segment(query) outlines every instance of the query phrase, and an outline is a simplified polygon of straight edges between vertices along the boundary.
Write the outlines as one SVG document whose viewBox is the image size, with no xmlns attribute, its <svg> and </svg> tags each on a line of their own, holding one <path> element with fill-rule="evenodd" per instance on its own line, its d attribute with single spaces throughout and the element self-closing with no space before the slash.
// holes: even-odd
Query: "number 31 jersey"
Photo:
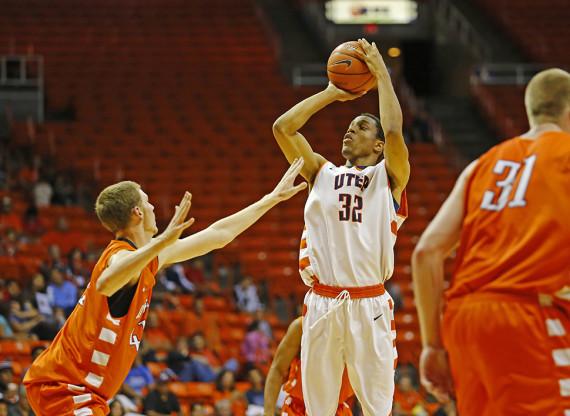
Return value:
<svg viewBox="0 0 570 416">
<path fill-rule="evenodd" d="M 394 247 L 397 232 L 407 215 L 407 199 L 403 191 L 399 209 L 396 210 L 384 161 L 376 165 L 363 168 L 342 166 L 338 167 L 329 162 L 323 165 L 317 175 L 307 200 L 304 213 L 305 226 L 301 240 L 299 265 L 301 275 L 305 283 L 310 286 L 316 281 L 322 284 L 339 287 L 357 287 L 381 284 L 392 276 L 394 265 Z"/>
<path fill-rule="evenodd" d="M 453 282 L 447 293 L 448 298 L 462 296 L 474 291 L 489 291 L 528 294 L 546 293 L 554 294 L 570 283 L 570 263 L 568 253 L 570 245 L 570 135 L 560 132 L 546 132 L 535 140 L 516 138 L 504 142 L 491 149 L 478 160 L 466 184 L 465 210 Z"/>
</svg>

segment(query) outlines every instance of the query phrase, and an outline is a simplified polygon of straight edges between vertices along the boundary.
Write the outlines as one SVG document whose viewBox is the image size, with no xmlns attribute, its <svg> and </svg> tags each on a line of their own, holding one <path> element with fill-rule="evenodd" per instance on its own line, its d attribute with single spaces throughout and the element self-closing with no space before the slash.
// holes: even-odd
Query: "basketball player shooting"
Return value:
<svg viewBox="0 0 570 416">
<path fill-rule="evenodd" d="M 223 247 L 258 220 L 266 212 L 280 202 L 289 199 L 308 185 L 304 182 L 295 186 L 294 181 L 303 167 L 303 160 L 299 157 L 291 166 L 272 192 L 248 207 L 213 224 L 205 230 L 179 240 L 180 234 L 193 223 L 194 219 L 186 219 L 191 206 L 191 194 L 185 194 L 169 224 L 162 234 L 153 238 L 158 231 L 153 206 L 139 185 L 129 181 L 120 182 L 104 189 L 97 198 L 95 209 L 101 223 L 116 236 L 103 252 L 92 273 L 90 282 L 71 315 L 48 349 L 35 360 L 24 379 L 29 401 L 35 413 L 42 416 L 72 416 L 104 415 L 109 412 L 108 402 L 119 390 L 136 356 L 142 337 L 157 271 L 166 265 L 185 261 Z"/>
<path fill-rule="evenodd" d="M 518 416 L 537 415 L 570 415 L 570 263 L 567 256 L 570 243 L 570 197 L 568 191 L 570 167 L 570 73 L 559 69 L 549 69 L 539 73 L 529 83 L 525 92 L 525 104 L 530 128 L 528 132 L 495 146 L 464 170 L 451 193 L 418 242 L 412 260 L 412 271 L 423 346 L 420 362 L 421 383 L 442 402 L 456 395 L 459 414 L 463 416 L 500 415 Z M 441 320 L 445 257 L 459 244 L 452 284 L 445 294 L 445 311 Z"/>
<path fill-rule="evenodd" d="M 370 114 L 358 115 L 350 124 L 342 139 L 342 154 L 347 164 L 337 167 L 313 150 L 306 139 L 299 131 L 313 115 L 335 101 L 345 101 L 358 98 L 361 94 L 351 94 L 330 84 L 322 91 L 300 102 L 276 120 L 272 129 L 278 144 L 290 163 L 302 156 L 306 162 L 300 173 L 312 186 L 305 208 L 305 229 L 301 240 L 300 272 L 304 282 L 312 289 L 306 294 L 301 349 L 302 389 L 308 416 L 333 416 L 337 409 L 343 372 L 346 365 L 351 384 L 366 416 L 387 416 L 391 412 L 394 389 L 394 368 L 397 357 L 393 313 L 393 301 L 382 284 L 393 274 L 394 260 L 393 248 L 397 230 L 407 215 L 406 188 L 410 172 L 407 149 L 402 134 L 402 112 L 385 64 L 376 46 L 361 38 L 359 42 L 363 52 L 357 52 L 375 77 L 379 96 L 380 118 Z"/>
</svg>

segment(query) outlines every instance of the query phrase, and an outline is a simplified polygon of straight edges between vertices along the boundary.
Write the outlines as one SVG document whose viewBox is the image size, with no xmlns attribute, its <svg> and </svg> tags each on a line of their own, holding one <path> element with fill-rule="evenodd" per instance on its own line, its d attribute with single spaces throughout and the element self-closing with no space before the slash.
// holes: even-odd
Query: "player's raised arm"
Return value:
<svg viewBox="0 0 570 416">
<path fill-rule="evenodd" d="M 188 192 L 186 192 L 175 212 L 168 226 L 163 233 L 149 243 L 138 249 L 133 251 L 124 250 L 117 253 L 110 259 L 106 268 L 96 282 L 96 290 L 101 293 L 107 296 L 111 296 L 126 285 L 136 283 L 142 270 L 146 267 L 151 260 L 158 255 L 164 249 L 178 240 L 182 232 L 194 222 L 193 218 L 185 221 L 191 206 L 191 201 L 192 195 Z"/>
<path fill-rule="evenodd" d="M 401 193 L 407 185 L 410 174 L 410 167 L 408 157 L 408 150 L 403 137 L 403 120 L 402 111 L 398 99 L 394 90 L 388 70 L 382 57 L 375 43 L 370 44 L 366 39 L 359 39 L 359 43 L 364 51 L 364 58 L 371 72 L 375 77 L 377 81 L 379 100 L 381 126 L 385 136 L 384 155 L 386 162 L 386 168 L 389 176 L 392 182 L 392 191 L 395 198 L 399 203 Z"/>
<path fill-rule="evenodd" d="M 299 355 L 302 333 L 302 318 L 300 317 L 291 323 L 285 335 L 279 345 L 277 349 L 267 376 L 264 392 L 264 416 L 274 416 L 275 412 L 277 399 L 282 385 L 288 374 L 289 368 L 293 359 Z"/>
<path fill-rule="evenodd" d="M 336 101 L 345 101 L 354 99 L 359 97 L 363 94 L 351 94 L 337 88 L 333 85 L 329 84 L 326 89 L 303 100 L 278 118 L 273 125 L 273 133 L 277 142 L 290 164 L 295 159 L 301 157 L 305 160 L 305 164 L 300 174 L 312 185 L 314 179 L 320 168 L 327 160 L 319 154 L 314 152 L 306 138 L 299 131 L 313 115 L 328 105 Z"/>
<path fill-rule="evenodd" d="M 304 165 L 303 159 L 296 159 L 272 192 L 253 204 L 230 216 L 216 222 L 204 230 L 193 235 L 177 241 L 163 250 L 159 256 L 159 262 L 161 266 L 167 264 L 185 261 L 223 247 L 252 225 L 274 206 L 281 202 L 290 198 L 307 187 L 306 181 L 294 186 L 294 182 Z"/>
<path fill-rule="evenodd" d="M 453 190 L 421 237 L 414 251 L 412 258 L 412 274 L 414 286 L 415 299 L 419 321 L 423 348 L 420 364 L 420 372 L 422 384 L 441 401 L 447 400 L 452 392 L 451 381 L 447 361 L 447 356 L 441 341 L 441 310 L 443 294 L 444 270 L 444 262 L 449 253 L 459 242 L 464 212 L 464 198 L 467 180 L 476 162 L 472 162 L 460 175 Z"/>
</svg>

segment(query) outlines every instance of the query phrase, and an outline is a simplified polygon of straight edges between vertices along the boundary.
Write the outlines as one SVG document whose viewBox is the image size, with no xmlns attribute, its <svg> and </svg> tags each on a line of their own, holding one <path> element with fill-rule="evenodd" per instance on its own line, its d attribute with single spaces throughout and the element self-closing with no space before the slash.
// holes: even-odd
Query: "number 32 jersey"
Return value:
<svg viewBox="0 0 570 416">
<path fill-rule="evenodd" d="M 382 283 L 391 277 L 394 267 L 394 247 L 397 231 L 407 216 L 407 205 L 406 192 L 402 193 L 401 203 L 397 211 L 394 202 L 384 160 L 376 165 L 363 168 L 342 166 L 338 167 L 329 162 L 323 165 L 317 175 L 305 206 L 305 228 L 302 235 L 299 264 L 301 276 L 309 287 L 316 281 L 326 285 L 340 287 L 357 287 L 375 285 Z"/>
<path fill-rule="evenodd" d="M 486 291 L 531 294 L 543 293 L 554 294 L 570 284 L 570 263 L 568 253 L 570 245 L 570 135 L 560 132 L 546 132 L 535 140 L 516 138 L 504 142 L 491 149 L 477 161 L 466 185 L 464 218 L 452 287 L 447 292 L 448 298 L 462 296 L 474 291 Z"/>
</svg>

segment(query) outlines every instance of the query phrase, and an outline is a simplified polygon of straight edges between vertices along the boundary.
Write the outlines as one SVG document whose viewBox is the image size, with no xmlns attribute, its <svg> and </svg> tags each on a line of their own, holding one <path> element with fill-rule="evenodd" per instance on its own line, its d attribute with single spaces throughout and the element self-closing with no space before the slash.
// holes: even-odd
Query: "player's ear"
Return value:
<svg viewBox="0 0 570 416">
<path fill-rule="evenodd" d="M 382 140 L 378 139 L 377 139 L 374 146 L 374 151 L 378 154 L 382 154 L 383 152 L 384 147 L 384 143 Z"/>
<path fill-rule="evenodd" d="M 137 218 L 142 219 L 144 215 L 142 210 L 139 206 L 135 206 L 132 211 L 132 215 Z"/>
</svg>

